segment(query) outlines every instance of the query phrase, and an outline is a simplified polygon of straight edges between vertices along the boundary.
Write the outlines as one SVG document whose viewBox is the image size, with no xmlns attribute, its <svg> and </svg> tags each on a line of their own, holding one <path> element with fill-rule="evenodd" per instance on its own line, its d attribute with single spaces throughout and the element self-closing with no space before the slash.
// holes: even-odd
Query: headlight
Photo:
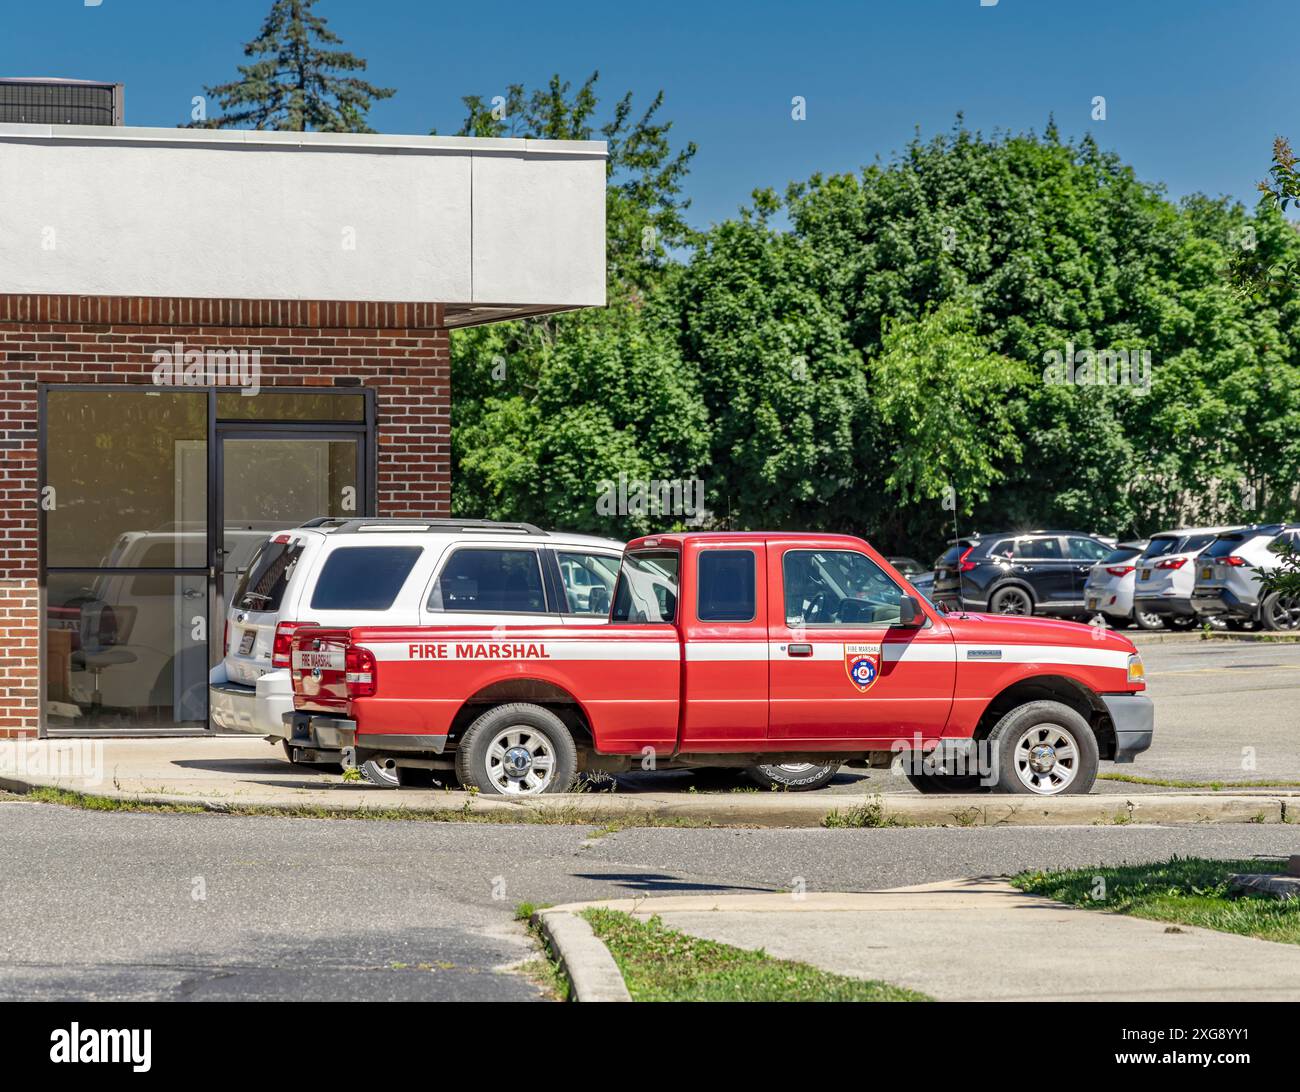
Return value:
<svg viewBox="0 0 1300 1092">
<path fill-rule="evenodd" d="M 1130 683 L 1145 683 L 1145 671 L 1143 662 L 1140 654 L 1134 653 L 1129 656 L 1127 666 L 1127 678 Z"/>
</svg>

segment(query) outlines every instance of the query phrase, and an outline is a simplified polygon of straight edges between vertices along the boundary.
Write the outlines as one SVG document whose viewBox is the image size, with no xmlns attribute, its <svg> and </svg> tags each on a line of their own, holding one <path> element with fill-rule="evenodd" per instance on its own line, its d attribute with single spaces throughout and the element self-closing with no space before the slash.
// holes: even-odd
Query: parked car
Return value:
<svg viewBox="0 0 1300 1092">
<path fill-rule="evenodd" d="M 320 519 L 269 536 L 230 599 L 222 660 L 209 674 L 209 714 L 217 729 L 261 735 L 282 745 L 291 762 L 338 763 L 339 751 L 290 738 L 282 716 L 294 707 L 289 675 L 291 635 L 308 625 L 436 626 L 517 624 L 531 620 L 559 626 L 606 621 L 623 544 L 592 536 L 545 532 L 529 524 L 447 519 Z M 376 784 L 396 785 L 395 772 L 373 763 L 362 766 L 363 775 Z"/>
<path fill-rule="evenodd" d="M 907 579 L 914 589 L 928 600 L 933 601 L 933 569 L 926 569 L 917 559 L 910 557 L 891 557 L 887 559 L 892 566 Z"/>
<path fill-rule="evenodd" d="M 64 632 L 68 651 L 58 670 L 64 677 L 52 680 L 52 689 L 62 696 L 47 709 L 55 724 L 74 727 L 88 717 L 103 727 L 119 716 L 124 727 L 149 726 L 153 717 L 157 727 L 203 721 L 208 652 L 207 636 L 194 623 L 206 613 L 206 589 L 201 580 L 164 571 L 206 551 L 206 530 L 176 524 L 155 530 L 129 531 L 120 534 L 102 563 L 106 571 L 81 577 L 65 576 L 59 595 L 48 604 L 47 628 Z M 246 563 L 267 535 L 267 530 L 240 529 L 226 533 L 232 564 Z"/>
<path fill-rule="evenodd" d="M 1136 574 L 1135 560 L 1147 546 L 1147 539 L 1118 544 L 1105 558 L 1092 566 L 1084 588 L 1086 610 L 1091 615 L 1099 614 L 1112 625 L 1121 626 L 1134 621 L 1133 599 Z M 1154 628 L 1160 628 L 1158 619 Z"/>
<path fill-rule="evenodd" d="M 1086 611 L 1084 586 L 1093 565 L 1111 554 L 1113 544 L 1096 535 L 1075 531 L 1040 530 L 1025 532 L 1011 531 L 952 539 L 945 553 L 937 560 L 934 571 L 934 602 L 949 608 L 1012 615 L 1040 614 L 1082 617 Z"/>
<path fill-rule="evenodd" d="M 1102 760 L 1128 761 L 1150 745 L 1154 722 L 1141 659 L 1131 641 L 1119 634 L 1046 619 L 947 616 L 907 592 L 905 583 L 865 541 L 847 535 L 700 531 L 647 536 L 630 542 L 621 563 L 609 624 L 566 627 L 518 617 L 507 626 L 459 625 L 301 627 L 292 634 L 293 738 L 313 747 L 341 748 L 348 763 L 379 762 L 402 769 L 453 768 L 463 784 L 486 794 L 520 795 L 565 792 L 581 770 L 626 771 L 653 755 L 657 769 L 721 766 L 757 768 L 774 785 L 807 790 L 825 785 L 841 764 L 888 768 L 901 754 L 910 781 L 924 791 L 958 791 L 984 784 L 1001 792 L 1044 795 L 1088 792 Z"/>
<path fill-rule="evenodd" d="M 1280 593 L 1262 594 L 1260 570 L 1277 567 L 1279 550 L 1288 547 L 1300 550 L 1300 524 L 1279 524 L 1253 526 L 1220 534 L 1198 557 L 1192 599 L 1193 609 L 1202 616 L 1225 618 L 1229 625 L 1239 627 L 1253 623 L 1274 631 L 1300 629 L 1300 600 L 1282 597 Z"/>
<path fill-rule="evenodd" d="M 1195 624 L 1198 616 L 1191 602 L 1196 570 L 1195 560 L 1220 534 L 1241 528 L 1224 526 L 1185 528 L 1161 532 L 1153 536 L 1135 562 L 1137 571 L 1134 587 L 1134 618 L 1145 629 L 1184 628 Z"/>
</svg>

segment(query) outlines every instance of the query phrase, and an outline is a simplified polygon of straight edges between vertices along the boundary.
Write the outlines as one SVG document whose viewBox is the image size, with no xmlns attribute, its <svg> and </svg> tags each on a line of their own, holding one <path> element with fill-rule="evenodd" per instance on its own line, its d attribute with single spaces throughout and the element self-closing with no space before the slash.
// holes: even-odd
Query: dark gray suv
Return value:
<svg viewBox="0 0 1300 1092">
<path fill-rule="evenodd" d="M 935 563 L 933 601 L 948 608 L 1016 615 L 1044 614 L 1062 616 L 1085 616 L 1084 588 L 1093 565 L 1110 554 L 1113 544 L 1091 533 L 1065 530 L 1038 530 L 1034 531 L 979 534 L 952 540 L 944 554 Z"/>
</svg>

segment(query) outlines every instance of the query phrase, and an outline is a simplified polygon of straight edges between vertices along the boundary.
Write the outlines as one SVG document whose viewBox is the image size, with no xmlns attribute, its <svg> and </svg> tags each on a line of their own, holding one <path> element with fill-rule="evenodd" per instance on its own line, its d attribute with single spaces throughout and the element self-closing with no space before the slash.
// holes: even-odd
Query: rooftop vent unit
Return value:
<svg viewBox="0 0 1300 1092">
<path fill-rule="evenodd" d="M 117 126 L 123 125 L 124 84 L 80 80 L 29 78 L 0 79 L 0 123 Z"/>
</svg>

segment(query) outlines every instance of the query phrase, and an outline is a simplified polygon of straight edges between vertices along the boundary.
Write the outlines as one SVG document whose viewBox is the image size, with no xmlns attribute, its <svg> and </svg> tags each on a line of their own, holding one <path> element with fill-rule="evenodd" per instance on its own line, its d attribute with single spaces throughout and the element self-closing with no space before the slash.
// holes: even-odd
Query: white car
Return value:
<svg viewBox="0 0 1300 1092">
<path fill-rule="evenodd" d="M 1194 625 L 1198 616 L 1192 604 L 1192 595 L 1196 574 L 1195 558 L 1222 533 L 1237 530 L 1241 527 L 1222 526 L 1186 528 L 1162 532 L 1152 536 L 1147 546 L 1135 561 L 1137 570 L 1134 591 L 1134 618 L 1145 629 L 1159 629 L 1166 625 L 1176 628 Z"/>
<path fill-rule="evenodd" d="M 1135 560 L 1149 543 L 1144 539 L 1119 544 L 1103 559 L 1092 566 L 1084 588 L 1085 607 L 1090 615 L 1100 614 L 1110 625 L 1121 626 L 1133 621 L 1136 569 Z M 1159 617 L 1152 617 L 1153 624 L 1146 628 L 1160 628 L 1161 623 Z"/>
<path fill-rule="evenodd" d="M 591 624 L 605 619 L 623 551 L 621 542 L 597 537 L 543 531 L 529 524 L 447 519 L 333 519 L 320 519 L 270 535 L 231 596 L 224 640 L 224 658 L 209 674 L 209 712 L 216 729 L 260 735 L 283 746 L 291 762 L 338 763 L 341 754 L 295 743 L 282 717 L 294 709 L 289 669 L 291 634 L 299 626 L 510 624 L 549 621 L 559 624 Z M 362 773 L 377 784 L 395 784 L 395 773 L 365 765 Z"/>
<path fill-rule="evenodd" d="M 1279 552 L 1286 548 L 1300 549 L 1300 525 L 1280 523 L 1253 526 L 1220 535 L 1197 559 L 1197 572 L 1192 602 L 1195 609 L 1204 616 L 1224 618 L 1230 627 L 1238 628 L 1257 623 L 1267 630 L 1288 631 L 1300 629 L 1300 601 L 1282 597 L 1280 593 L 1263 594 L 1259 571 L 1278 567 Z"/>
</svg>

